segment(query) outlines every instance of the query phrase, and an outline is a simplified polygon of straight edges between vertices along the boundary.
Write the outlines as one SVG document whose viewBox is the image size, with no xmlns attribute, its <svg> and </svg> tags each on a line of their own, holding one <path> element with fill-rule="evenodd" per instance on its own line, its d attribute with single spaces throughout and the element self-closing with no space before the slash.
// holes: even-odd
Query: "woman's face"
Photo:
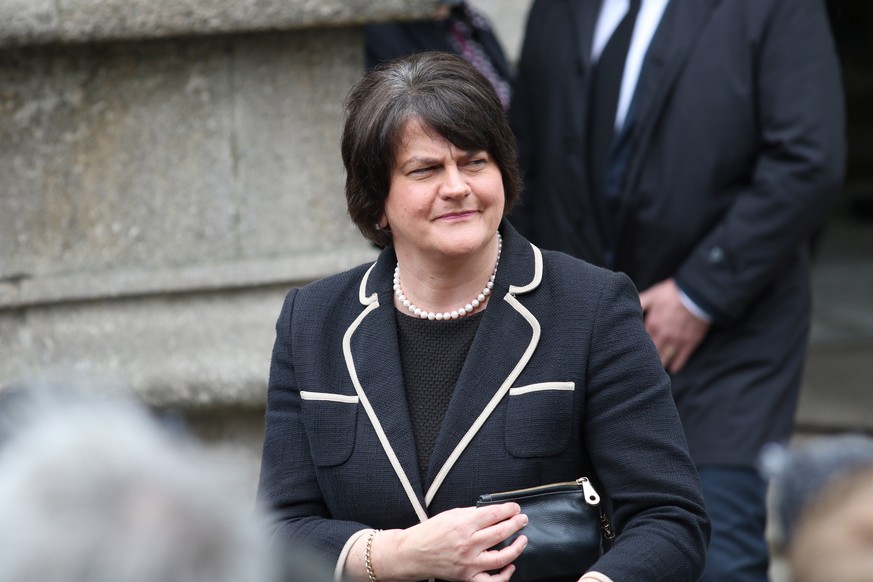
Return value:
<svg viewBox="0 0 873 582">
<path fill-rule="evenodd" d="M 492 156 L 487 151 L 462 151 L 433 131 L 427 131 L 418 121 L 410 120 L 405 127 L 400 145 L 395 155 L 395 166 L 391 175 L 389 192 L 385 204 L 383 223 L 387 220 L 393 234 L 393 243 L 398 255 L 406 260 L 453 259 L 486 250 L 493 239 L 503 214 L 505 199 L 501 172 Z"/>
</svg>

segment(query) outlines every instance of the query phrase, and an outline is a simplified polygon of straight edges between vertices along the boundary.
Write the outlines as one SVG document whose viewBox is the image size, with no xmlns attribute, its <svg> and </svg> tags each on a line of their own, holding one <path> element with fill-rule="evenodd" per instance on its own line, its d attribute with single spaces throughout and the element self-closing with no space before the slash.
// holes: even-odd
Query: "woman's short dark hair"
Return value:
<svg viewBox="0 0 873 582">
<path fill-rule="evenodd" d="M 397 151 L 407 122 L 415 119 L 463 151 L 486 151 L 493 157 L 501 172 L 505 196 L 504 214 L 508 214 L 520 192 L 522 183 L 517 161 L 517 146 L 500 101 L 488 80 L 463 58 L 449 53 L 426 52 L 390 61 L 368 72 L 350 91 L 346 104 L 346 117 L 341 146 L 343 162 L 347 173 L 345 189 L 349 214 L 364 236 L 382 247 L 391 242 L 391 234 L 376 227 L 383 213 Z"/>
</svg>

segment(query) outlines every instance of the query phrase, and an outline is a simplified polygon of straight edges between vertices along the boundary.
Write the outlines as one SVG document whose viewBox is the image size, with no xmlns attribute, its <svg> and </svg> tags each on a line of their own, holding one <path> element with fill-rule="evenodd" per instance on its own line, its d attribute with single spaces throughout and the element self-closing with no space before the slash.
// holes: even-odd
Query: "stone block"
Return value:
<svg viewBox="0 0 873 582">
<path fill-rule="evenodd" d="M 258 32 L 357 25 L 370 21 L 426 17 L 437 9 L 437 0 L 270 0 L 6 0 L 0 3 L 0 47 L 21 46 L 37 44 L 95 42 L 212 35 L 247 32 Z"/>
<path fill-rule="evenodd" d="M 39 48 L 0 51 L 0 101 L 4 108 L 0 134 L 0 171 L 5 176 L 0 211 L 0 276 L 38 276 L 48 274 L 113 268 L 133 264 L 148 266 L 189 263 L 199 259 L 232 255 L 236 249 L 234 229 L 239 195 L 232 162 L 233 104 L 228 56 L 221 41 L 210 41 Z"/>
<path fill-rule="evenodd" d="M 359 34 L 347 28 L 321 32 L 303 31 L 265 35 L 74 47 L 48 47 L 0 51 L 0 102 L 4 121 L 0 128 L 0 172 L 5 177 L 0 205 L 0 278 L 27 278 L 76 272 L 137 267 L 157 268 L 297 253 L 364 244 L 346 216 L 339 148 L 343 95 L 361 72 Z"/>
<path fill-rule="evenodd" d="M 155 407 L 197 409 L 234 406 L 246 408 L 263 407 L 275 324 L 287 287 L 210 294 L 175 295 L 41 306 L 0 313 L 0 335 L 3 339 L 4 356 L 0 362 L 0 385 L 37 379 L 92 385 L 98 390 L 122 391 Z"/>
</svg>

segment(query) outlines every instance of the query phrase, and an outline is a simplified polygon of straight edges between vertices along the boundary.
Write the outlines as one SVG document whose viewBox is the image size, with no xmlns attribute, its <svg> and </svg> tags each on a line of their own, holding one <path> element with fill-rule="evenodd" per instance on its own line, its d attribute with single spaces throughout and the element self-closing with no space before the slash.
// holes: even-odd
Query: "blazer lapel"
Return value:
<svg viewBox="0 0 873 582">
<path fill-rule="evenodd" d="M 647 53 L 628 115 L 628 119 L 621 137 L 620 149 L 628 148 L 628 160 L 624 183 L 624 200 L 629 203 L 628 193 L 636 190 L 633 186 L 651 145 L 655 129 L 678 79 L 709 20 L 720 0 L 670 0 Z M 622 223 L 628 206 L 627 202 L 622 209 Z"/>
<path fill-rule="evenodd" d="M 539 323 L 514 296 L 537 287 L 542 274 L 542 259 L 539 251 L 519 235 L 505 220 L 500 227 L 504 237 L 503 257 L 492 295 L 461 373 L 433 451 L 428 476 L 431 484 L 425 496 L 418 468 L 416 451 L 404 388 L 391 286 L 394 258 L 393 252 L 386 250 L 364 277 L 359 294 L 361 313 L 346 331 L 343 340 L 343 349 L 346 365 L 362 405 L 376 432 L 380 443 L 420 521 L 428 519 L 426 509 L 453 465 L 521 372 L 535 349 L 540 335 Z"/>
<path fill-rule="evenodd" d="M 421 521 L 427 520 L 415 445 L 403 381 L 391 285 L 394 253 L 386 249 L 365 276 L 359 296 L 363 311 L 346 332 L 343 344 L 346 365 L 364 409 L 376 432 L 379 443 L 387 456 L 414 510 Z"/>
<path fill-rule="evenodd" d="M 539 339 L 539 324 L 527 310 L 519 304 L 514 295 L 525 290 L 521 285 L 533 288 L 530 282 L 541 275 L 541 258 L 538 251 L 516 233 L 505 221 L 501 229 L 504 235 L 503 256 L 493 292 L 463 367 L 436 442 L 428 471 L 428 489 L 424 500 L 429 505 L 454 463 L 512 385 L 529 359 Z"/>
</svg>

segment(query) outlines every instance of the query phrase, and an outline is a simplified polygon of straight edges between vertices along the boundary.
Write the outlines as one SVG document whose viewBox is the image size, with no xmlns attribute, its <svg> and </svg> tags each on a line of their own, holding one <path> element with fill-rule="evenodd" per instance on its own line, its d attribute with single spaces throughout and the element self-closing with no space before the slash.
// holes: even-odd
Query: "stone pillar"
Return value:
<svg viewBox="0 0 873 582">
<path fill-rule="evenodd" d="M 482 11 L 489 19 L 511 64 L 517 63 L 521 50 L 526 22 L 528 13 L 534 0 L 467 0 L 470 4 Z"/>
<path fill-rule="evenodd" d="M 286 289 L 374 258 L 376 252 L 363 240 L 346 215 L 339 147 L 343 96 L 361 73 L 363 58 L 359 25 L 367 21 L 423 17 L 432 12 L 438 0 L 248 0 L 240 3 L 217 0 L 14 0 L 0 3 L 0 354 L 0 386 L 44 376 L 77 376 L 128 391 L 153 406 L 184 410 L 205 435 L 233 437 L 260 448 L 260 426 L 275 322 Z"/>
</svg>

